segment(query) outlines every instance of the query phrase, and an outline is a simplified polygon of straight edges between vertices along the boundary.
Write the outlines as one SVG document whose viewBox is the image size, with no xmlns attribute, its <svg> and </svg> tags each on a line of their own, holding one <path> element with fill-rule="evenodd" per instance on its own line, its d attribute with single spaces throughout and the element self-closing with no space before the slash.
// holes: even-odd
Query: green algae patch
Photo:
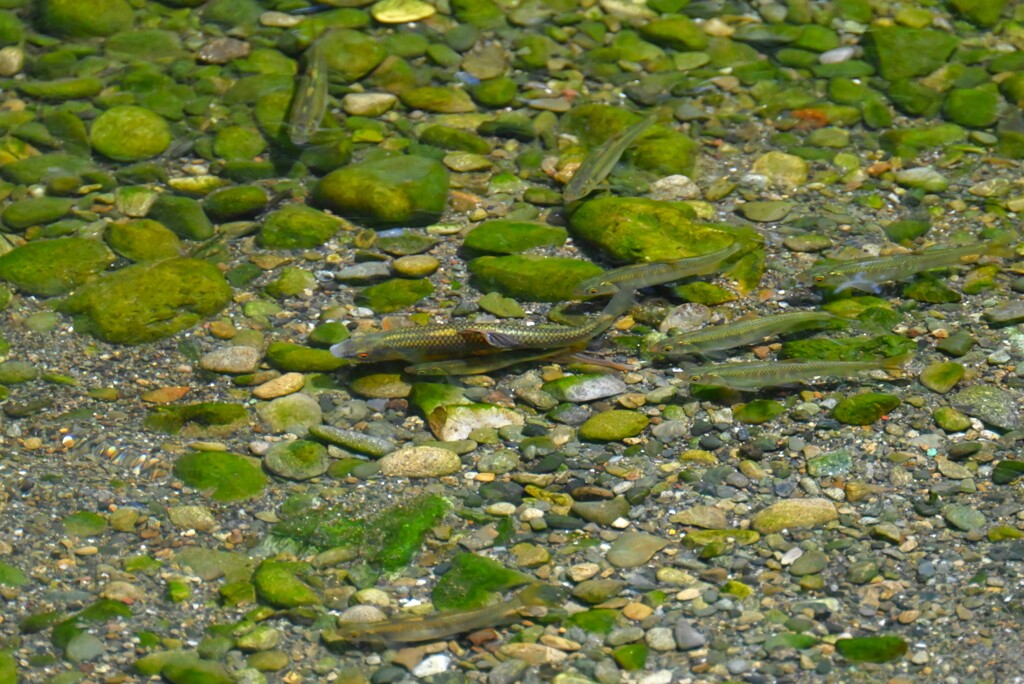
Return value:
<svg viewBox="0 0 1024 684">
<path fill-rule="evenodd" d="M 106 530 L 107 526 L 107 520 L 102 516 L 94 512 L 88 511 L 79 511 L 64 517 L 63 522 L 64 530 L 67 534 L 80 537 L 92 537 L 97 536 Z"/>
<path fill-rule="evenodd" d="M 817 339 L 795 340 L 783 343 L 781 353 L 784 358 L 804 360 L 860 361 L 897 356 L 916 351 L 916 344 L 913 340 L 896 335 L 887 334 L 874 337 L 859 337 L 828 339 Z"/>
<path fill-rule="evenodd" d="M 673 292 L 682 299 L 689 302 L 709 306 L 717 306 L 737 299 L 737 294 L 715 284 L 701 281 L 694 282 L 683 284 L 672 288 Z"/>
<path fill-rule="evenodd" d="M 696 220 L 693 210 L 685 203 L 625 197 L 604 197 L 582 203 L 570 218 L 570 230 L 573 236 L 599 249 L 613 262 L 668 261 L 707 254 L 724 248 L 738 240 L 749 242 L 750 248 L 731 258 L 723 268 L 723 275 L 736 281 L 741 293 L 747 293 L 761 281 L 766 259 L 760 236 L 754 230 L 722 224 L 704 223 Z"/>
<path fill-rule="evenodd" d="M 95 151 L 115 161 L 126 162 L 133 162 L 154 157 L 164 152 L 170 144 L 171 140 L 170 128 L 166 121 L 158 114 L 145 108 L 131 105 L 124 105 L 107 110 L 94 121 L 90 130 L 90 141 Z"/>
<path fill-rule="evenodd" d="M 507 256 L 483 256 L 468 262 L 468 268 L 474 279 L 475 286 L 485 292 L 495 292 L 522 301 L 549 302 L 559 302 L 572 299 L 572 292 L 577 284 L 602 272 L 600 267 L 590 262 L 577 259 L 531 255 L 511 255 Z"/>
<path fill-rule="evenodd" d="M 288 516 L 284 510 L 280 513 L 282 520 L 271 529 L 274 539 L 289 542 L 298 548 L 322 550 L 338 548 L 350 549 L 355 555 L 387 572 L 392 572 L 405 567 L 420 548 L 431 529 L 441 522 L 450 509 L 450 503 L 442 497 L 435 495 L 422 495 L 411 498 L 372 516 L 360 515 L 337 505 L 316 507 L 305 506 Z"/>
<path fill-rule="evenodd" d="M 432 294 L 434 290 L 433 284 L 430 280 L 424 279 L 409 280 L 396 278 L 366 288 L 359 292 L 356 298 L 356 303 L 361 306 L 365 306 L 377 313 L 389 313 L 406 309 Z"/>
<path fill-rule="evenodd" d="M 207 262 L 189 258 L 176 258 L 162 261 L 137 264 L 97 278 L 57 304 L 57 310 L 75 316 L 77 327 L 105 341 L 118 344 L 137 344 L 161 339 L 197 324 L 205 318 L 220 311 L 230 302 L 232 290 L 217 267 Z"/>
<path fill-rule="evenodd" d="M 57 36 L 75 38 L 106 36 L 131 28 L 133 21 L 132 7 L 124 0 L 92 0 L 86 3 L 79 0 L 41 0 L 37 4 L 36 22 L 41 31 Z"/>
<path fill-rule="evenodd" d="M 931 364 L 920 373 L 919 380 L 922 385 L 936 393 L 944 394 L 952 390 L 964 375 L 965 369 L 961 364 L 954 362 L 937 362 Z"/>
<path fill-rule="evenodd" d="M 902 637 L 887 635 L 885 636 L 862 637 L 837 640 L 835 644 L 836 650 L 846 659 L 852 662 L 885 663 L 893 661 L 905 655 L 908 650 L 908 644 Z"/>
<path fill-rule="evenodd" d="M 205 427 L 235 426 L 242 423 L 249 417 L 245 408 L 242 404 L 211 402 L 203 402 L 180 406 L 160 406 L 153 408 L 143 423 L 149 429 L 176 435 L 188 422 Z"/>
<path fill-rule="evenodd" d="M 16 248 L 0 257 L 0 279 L 9 282 L 25 293 L 40 296 L 53 296 L 65 294 L 105 270 L 113 261 L 113 255 L 104 244 L 96 240 L 74 237 L 29 242 Z"/>
<path fill-rule="evenodd" d="M 16 659 L 10 650 L 0 650 L 0 682 L 9 682 L 13 683 L 19 681 Z"/>
<path fill-rule="evenodd" d="M 329 372 L 348 364 L 348 362 L 333 355 L 328 350 L 311 348 L 292 343 L 280 342 L 274 342 L 268 346 L 266 354 L 267 361 L 276 368 L 283 371 L 312 372 Z"/>
<path fill-rule="evenodd" d="M 618 624 L 620 617 L 620 611 L 609 609 L 593 609 L 573 614 L 566 621 L 567 624 L 578 627 L 589 633 L 605 635 L 611 632 Z"/>
<path fill-rule="evenodd" d="M 309 271 L 303 268 L 292 266 L 286 266 L 281 269 L 276 278 L 265 286 L 264 293 L 276 299 L 280 299 L 297 296 L 307 291 L 313 291 L 316 287 L 316 277 Z"/>
<path fill-rule="evenodd" d="M 252 583 L 260 600 L 277 608 L 296 608 L 301 606 L 320 605 L 322 601 L 315 591 L 307 584 L 300 579 L 299 574 L 310 570 L 311 566 L 305 563 L 265 560 L 257 567 L 252 576 Z"/>
<path fill-rule="evenodd" d="M 182 456 L 176 461 L 173 471 L 174 475 L 195 489 L 210 491 L 213 499 L 224 502 L 245 500 L 259 495 L 267 484 L 268 479 L 255 460 L 241 455 L 225 452 L 196 451 Z"/>
<path fill-rule="evenodd" d="M 74 200 L 68 198 L 52 197 L 35 197 L 20 200 L 10 203 L 3 212 L 2 218 L 4 225 L 16 232 L 24 230 L 31 226 L 48 224 L 63 218 L 74 204 Z"/>
<path fill-rule="evenodd" d="M 643 431 L 649 423 L 649 419 L 645 416 L 634 411 L 622 410 L 613 410 L 599 413 L 591 417 L 579 427 L 579 438 L 583 440 L 601 442 L 618 441 L 635 436 Z"/>
<path fill-rule="evenodd" d="M 471 404 L 470 400 L 465 397 L 464 389 L 455 385 L 444 383 L 437 383 L 419 382 L 413 384 L 409 397 L 409 402 L 419 410 L 423 416 L 428 417 L 439 407 L 460 404 Z"/>
<path fill-rule="evenodd" d="M 328 241 L 342 228 L 346 225 L 344 221 L 313 208 L 303 205 L 291 205 L 267 214 L 258 236 L 260 244 L 264 247 L 272 249 L 306 249 L 316 247 Z"/>
<path fill-rule="evenodd" d="M 0 586 L 5 586 L 14 587 L 23 586 L 28 583 L 28 576 L 21 570 L 17 567 L 4 562 L 0 561 Z M 0 676 L 0 681 L 3 681 L 2 676 Z"/>
<path fill-rule="evenodd" d="M 900 405 L 900 399 L 894 395 L 880 393 L 868 392 L 845 398 L 838 403 L 833 410 L 832 415 L 839 422 L 849 425 L 869 425 L 876 422 Z"/>
<path fill-rule="evenodd" d="M 997 463 L 992 471 L 992 480 L 994 484 L 1001 485 L 1005 485 L 1010 484 L 1024 477 L 1024 462 L 1011 460 L 1004 460 Z"/>
<path fill-rule="evenodd" d="M 567 238 L 567 231 L 563 228 L 536 222 L 505 219 L 496 219 L 482 223 L 467 234 L 463 242 L 463 248 L 476 252 L 496 254 L 519 254 L 535 248 L 544 247 L 555 247 L 563 245 Z"/>
<path fill-rule="evenodd" d="M 637 671 L 643 669 L 649 656 L 650 648 L 646 644 L 640 643 L 628 644 L 615 648 L 612 652 L 612 657 L 624 671 Z"/>
<path fill-rule="evenodd" d="M 515 587 L 535 581 L 531 576 L 508 568 L 493 560 L 470 553 L 462 553 L 453 558 L 449 570 L 440 577 L 432 593 L 433 605 L 439 610 L 463 610 L 481 607 L 494 600 L 495 596 Z"/>
<path fill-rule="evenodd" d="M 734 409 L 734 418 L 740 422 L 750 424 L 761 424 L 769 421 L 779 415 L 785 412 L 785 407 L 780 403 L 772 400 L 760 399 L 748 403 L 738 408 Z"/>
<path fill-rule="evenodd" d="M 312 193 L 314 203 L 350 220 L 374 227 L 423 226 L 438 220 L 444 210 L 447 199 L 449 181 L 446 169 L 440 162 L 424 157 L 407 155 L 352 164 L 331 172 L 318 182 Z"/>
<path fill-rule="evenodd" d="M 902 290 L 903 296 L 918 302 L 935 304 L 944 303 L 956 303 L 961 301 L 962 297 L 959 293 L 952 289 L 942 280 L 932 277 L 917 279 L 905 285 Z"/>
<path fill-rule="evenodd" d="M 156 261 L 180 256 L 183 250 L 181 240 L 175 233 L 156 221 L 149 219 L 139 219 L 111 223 L 104 232 L 104 240 L 109 247 L 120 256 L 135 262 Z"/>
<path fill-rule="evenodd" d="M 237 680 L 225 664 L 209 660 L 200 659 L 194 654 L 189 653 L 184 657 L 170 658 L 160 669 L 159 674 L 165 679 L 173 684 L 187 684 L 199 682 L 203 684 L 234 684 Z"/>
<path fill-rule="evenodd" d="M 890 81 L 927 75 L 945 65 L 947 59 L 956 48 L 960 39 L 953 33 L 931 29 L 896 26 L 874 27 L 868 32 L 864 44 L 866 57 L 878 68 L 882 77 Z"/>
</svg>

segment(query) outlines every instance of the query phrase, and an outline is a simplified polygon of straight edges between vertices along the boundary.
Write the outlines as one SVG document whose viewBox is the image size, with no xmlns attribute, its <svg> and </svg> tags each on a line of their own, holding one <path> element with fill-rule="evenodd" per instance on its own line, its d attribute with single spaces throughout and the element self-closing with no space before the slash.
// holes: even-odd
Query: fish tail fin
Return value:
<svg viewBox="0 0 1024 684">
<path fill-rule="evenodd" d="M 986 245 L 985 254 L 1005 258 L 1012 258 L 1016 256 L 1016 246 L 1014 242 L 1016 235 L 1010 232 L 1005 232 L 990 240 Z"/>
<path fill-rule="evenodd" d="M 517 594 L 516 598 L 522 605 L 529 606 L 537 606 L 554 607 L 562 604 L 566 600 L 567 594 L 565 589 L 557 586 L 538 582 L 528 586 Z"/>
</svg>

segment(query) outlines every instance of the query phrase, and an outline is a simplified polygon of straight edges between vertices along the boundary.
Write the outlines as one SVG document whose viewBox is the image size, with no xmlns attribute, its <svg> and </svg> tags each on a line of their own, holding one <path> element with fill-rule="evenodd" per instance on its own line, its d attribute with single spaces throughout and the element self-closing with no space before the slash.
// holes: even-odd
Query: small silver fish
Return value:
<svg viewBox="0 0 1024 684">
<path fill-rule="evenodd" d="M 628 127 L 588 155 L 579 167 L 563 191 L 563 202 L 568 204 L 582 199 L 591 193 L 610 173 L 630 145 L 655 122 L 656 117 L 652 115 Z"/>
</svg>

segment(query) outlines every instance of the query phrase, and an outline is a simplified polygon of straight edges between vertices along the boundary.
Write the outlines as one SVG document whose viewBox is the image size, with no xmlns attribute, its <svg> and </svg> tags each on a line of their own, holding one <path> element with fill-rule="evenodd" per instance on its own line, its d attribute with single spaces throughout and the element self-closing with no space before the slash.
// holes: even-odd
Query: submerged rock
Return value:
<svg viewBox="0 0 1024 684">
<path fill-rule="evenodd" d="M 65 294 L 105 270 L 114 260 L 113 256 L 104 244 L 96 240 L 73 237 L 29 242 L 0 257 L 0 279 L 7 281 L 26 293 L 41 296 L 53 296 Z"/>
</svg>

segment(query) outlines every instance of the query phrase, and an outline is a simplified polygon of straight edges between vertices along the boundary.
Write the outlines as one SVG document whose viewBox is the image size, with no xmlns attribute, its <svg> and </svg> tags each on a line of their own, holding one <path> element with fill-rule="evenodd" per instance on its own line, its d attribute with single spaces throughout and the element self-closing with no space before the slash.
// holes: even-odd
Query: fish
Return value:
<svg viewBox="0 0 1024 684">
<path fill-rule="evenodd" d="M 624 286 L 636 289 L 658 285 L 692 276 L 706 275 L 717 270 L 722 262 L 743 249 L 747 244 L 741 240 L 736 240 L 725 247 L 706 254 L 669 261 L 659 261 L 634 264 L 610 270 L 582 281 L 575 287 L 572 294 L 576 299 L 587 299 L 613 295 Z"/>
<path fill-rule="evenodd" d="M 654 344 L 648 349 L 653 353 L 671 357 L 693 354 L 700 354 L 743 346 L 760 341 L 767 337 L 792 332 L 824 327 L 847 321 L 840 317 L 825 311 L 800 311 L 783 313 L 770 316 L 752 318 L 716 326 L 706 327 L 700 330 L 669 337 Z"/>
<path fill-rule="evenodd" d="M 988 255 L 1006 257 L 1011 257 L 1015 254 L 1006 240 L 993 240 L 961 246 L 930 250 L 922 252 L 840 262 L 820 264 L 808 269 L 802 276 L 818 287 L 831 289 L 833 293 L 840 293 L 850 288 L 869 292 L 880 293 L 880 283 L 903 280 L 923 271 L 957 265 L 966 257 Z"/>
<path fill-rule="evenodd" d="M 458 359 L 513 350 L 568 348 L 582 347 L 595 337 L 608 329 L 614 320 L 632 305 L 634 294 L 632 290 L 625 289 L 615 294 L 603 310 L 581 326 L 550 324 L 531 325 L 504 321 L 475 322 L 461 325 L 446 323 L 409 327 L 357 336 L 331 346 L 330 351 L 337 357 L 363 363 L 397 360 L 419 363 L 444 359 Z"/>
<path fill-rule="evenodd" d="M 608 140 L 586 157 L 563 190 L 563 202 L 569 204 L 582 199 L 591 193 L 610 173 L 630 145 L 656 121 L 657 117 L 653 114 L 630 126 Z"/>
<path fill-rule="evenodd" d="M 306 144 L 318 130 L 328 106 L 328 69 L 326 44 L 324 40 L 325 32 L 307 48 L 305 70 L 298 83 L 289 113 L 288 135 L 292 143 L 300 146 Z"/>
<path fill-rule="evenodd" d="M 792 361 L 749 362 L 707 365 L 691 368 L 686 371 L 688 381 L 697 384 L 721 387 L 744 391 L 751 391 L 768 386 L 779 386 L 796 383 L 818 377 L 845 377 L 872 370 L 898 371 L 912 359 L 912 353 L 882 359 L 865 361 Z"/>
<path fill-rule="evenodd" d="M 321 636 L 328 645 L 341 642 L 411 643 L 442 640 L 460 634 L 485 628 L 522 620 L 521 609 L 528 606 L 554 607 L 564 600 L 564 590 L 553 585 L 535 583 L 528 586 L 509 599 L 498 604 L 469 610 L 444 611 L 422 617 L 401 618 L 374 622 L 339 623 L 336 629 L 325 631 Z"/>
<path fill-rule="evenodd" d="M 504 352 L 461 359 L 445 359 L 414 364 L 404 369 L 407 374 L 420 375 L 466 376 L 487 373 L 514 365 L 531 361 L 550 360 L 565 363 L 580 363 L 601 366 L 621 371 L 634 370 L 634 367 L 566 349 L 538 351 L 534 350 L 527 350 Z"/>
</svg>

